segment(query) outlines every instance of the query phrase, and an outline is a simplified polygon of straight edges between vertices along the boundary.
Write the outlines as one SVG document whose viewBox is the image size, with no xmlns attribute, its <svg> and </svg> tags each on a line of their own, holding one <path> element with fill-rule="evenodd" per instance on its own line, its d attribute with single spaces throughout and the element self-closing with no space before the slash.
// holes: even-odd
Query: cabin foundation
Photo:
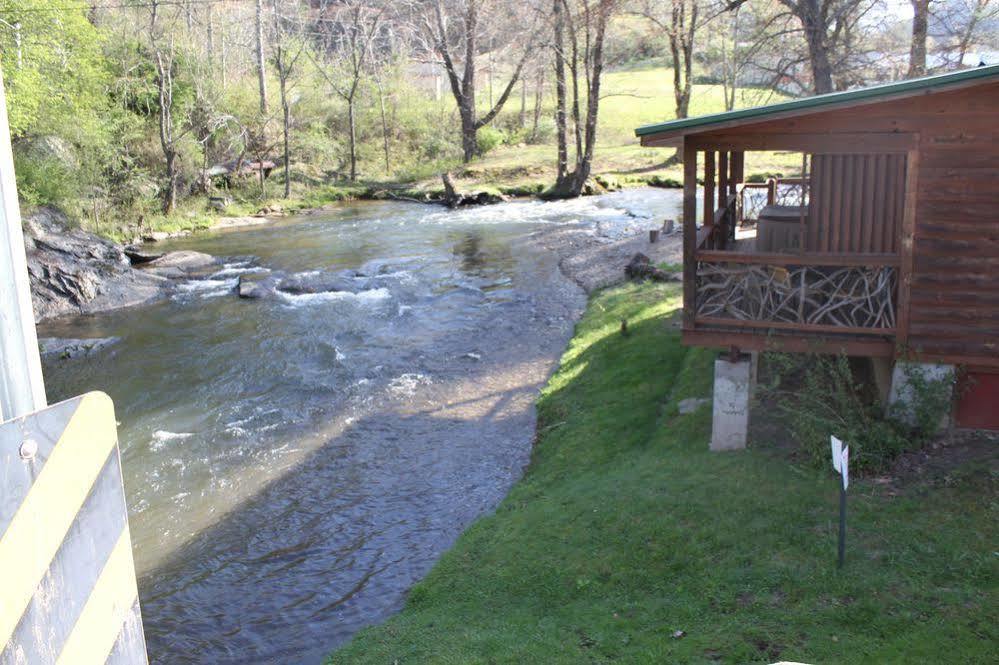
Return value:
<svg viewBox="0 0 999 665">
<path fill-rule="evenodd" d="M 734 360 L 727 356 L 720 357 L 715 361 L 712 432 L 710 447 L 712 451 L 738 450 L 746 448 L 749 420 L 750 404 L 756 377 L 755 364 L 755 355 L 742 354 Z"/>
<path fill-rule="evenodd" d="M 888 403 L 894 414 L 910 425 L 915 424 L 917 416 L 915 412 L 916 406 L 918 385 L 945 382 L 952 400 L 953 396 L 953 387 L 956 377 L 954 365 L 912 362 L 898 360 L 892 371 L 891 384 Z M 946 413 L 942 418 L 938 429 L 946 429 L 950 424 L 950 414 Z"/>
</svg>

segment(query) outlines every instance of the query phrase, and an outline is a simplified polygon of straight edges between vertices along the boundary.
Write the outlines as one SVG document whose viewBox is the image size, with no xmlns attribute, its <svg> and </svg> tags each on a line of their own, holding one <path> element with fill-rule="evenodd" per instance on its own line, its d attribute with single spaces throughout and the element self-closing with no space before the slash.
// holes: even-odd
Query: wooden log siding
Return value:
<svg viewBox="0 0 999 665">
<path fill-rule="evenodd" d="M 809 219 L 806 225 L 805 252 L 868 254 L 890 254 L 898 252 L 905 192 L 905 155 L 895 154 L 815 154 L 812 159 L 809 187 Z"/>
<path fill-rule="evenodd" d="M 863 152 L 881 155 L 870 164 L 875 208 L 883 207 L 886 224 L 879 225 L 880 234 L 862 235 L 859 242 L 909 259 L 900 276 L 899 308 L 896 341 L 906 345 L 907 352 L 928 361 L 999 367 L 999 125 L 995 120 L 999 102 L 999 83 L 990 82 L 963 89 L 926 94 L 903 100 L 886 101 L 698 133 L 684 138 L 687 149 L 741 150 L 774 149 L 808 150 L 817 155 L 843 154 L 843 160 L 829 160 L 830 171 L 821 175 L 813 165 L 812 196 L 833 219 L 841 215 L 845 202 L 827 187 L 822 191 L 823 177 L 841 183 L 846 176 L 846 160 Z M 736 343 L 749 350 L 766 334 L 704 332 L 684 334 L 687 343 L 725 345 Z M 909 249 L 902 245 L 905 229 L 895 230 L 904 218 L 905 200 L 894 196 L 878 201 L 880 191 L 898 192 L 910 175 L 915 179 L 914 206 Z M 833 236 L 833 227 L 825 225 L 826 235 L 815 236 L 819 247 L 851 247 L 843 236 Z M 882 352 L 889 347 L 847 342 L 854 353 Z M 799 340 L 803 349 L 811 336 L 788 334 L 780 343 L 790 350 Z M 910 151 L 918 155 L 918 169 L 910 174 L 905 163 Z M 887 148 L 883 142 L 888 132 L 897 136 Z M 860 215 L 873 214 L 863 203 Z M 871 140 L 858 139 L 867 132 Z"/>
</svg>

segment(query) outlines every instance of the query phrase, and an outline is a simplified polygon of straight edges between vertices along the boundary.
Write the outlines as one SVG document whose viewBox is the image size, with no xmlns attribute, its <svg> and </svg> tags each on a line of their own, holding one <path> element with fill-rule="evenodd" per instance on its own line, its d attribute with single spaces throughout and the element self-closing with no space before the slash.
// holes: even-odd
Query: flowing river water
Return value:
<svg viewBox="0 0 999 665">
<path fill-rule="evenodd" d="M 679 212 L 679 191 L 635 190 L 565 202 L 514 202 L 455 211 L 401 202 L 366 202 L 250 227 L 162 242 L 156 249 L 192 249 L 230 258 L 216 274 L 181 284 L 172 297 L 155 305 L 43 324 L 41 336 L 123 338 L 115 346 L 87 358 L 46 361 L 45 372 L 51 402 L 96 388 L 115 399 L 142 609 L 150 657 L 154 663 L 314 663 L 363 626 L 382 620 L 401 607 L 407 588 L 420 579 L 470 522 L 496 506 L 528 463 L 534 432 L 534 399 L 556 363 L 586 302 L 582 290 L 559 270 L 559 257 L 538 240 L 553 228 L 569 228 L 592 242 L 605 242 L 650 228 Z M 242 300 L 232 293 L 240 274 L 251 270 L 307 279 L 327 275 L 345 290 L 321 293 L 277 294 L 257 300 Z"/>
</svg>

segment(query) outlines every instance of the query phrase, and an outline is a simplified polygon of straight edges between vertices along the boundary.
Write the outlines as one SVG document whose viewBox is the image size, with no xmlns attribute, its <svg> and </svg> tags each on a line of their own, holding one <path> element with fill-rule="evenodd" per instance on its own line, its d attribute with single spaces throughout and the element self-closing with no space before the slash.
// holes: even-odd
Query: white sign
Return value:
<svg viewBox="0 0 999 665">
<path fill-rule="evenodd" d="M 848 488 L 849 480 L 848 466 L 849 458 L 849 447 L 843 445 L 843 442 L 834 436 L 830 436 L 832 460 L 834 468 L 841 476 L 844 490 Z"/>
</svg>

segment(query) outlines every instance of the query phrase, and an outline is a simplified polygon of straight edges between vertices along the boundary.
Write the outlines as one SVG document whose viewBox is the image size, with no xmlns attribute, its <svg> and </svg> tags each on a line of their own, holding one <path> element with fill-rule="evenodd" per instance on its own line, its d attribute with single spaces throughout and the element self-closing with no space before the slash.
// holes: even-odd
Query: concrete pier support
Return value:
<svg viewBox="0 0 999 665">
<path fill-rule="evenodd" d="M 893 414 L 910 424 L 915 424 L 916 420 L 915 410 L 917 398 L 916 390 L 914 383 L 918 381 L 929 383 L 943 382 L 947 387 L 953 399 L 953 387 L 955 380 L 955 367 L 952 365 L 910 362 L 900 360 L 895 363 L 891 377 L 891 384 L 888 402 Z M 939 429 L 944 429 L 950 425 L 950 416 L 948 412 L 942 418 Z"/>
<path fill-rule="evenodd" d="M 754 357 L 742 354 L 734 362 L 727 356 L 718 357 L 715 362 L 712 433 L 710 449 L 714 451 L 735 450 L 746 448 L 749 419 L 750 403 L 756 376 Z"/>
</svg>

